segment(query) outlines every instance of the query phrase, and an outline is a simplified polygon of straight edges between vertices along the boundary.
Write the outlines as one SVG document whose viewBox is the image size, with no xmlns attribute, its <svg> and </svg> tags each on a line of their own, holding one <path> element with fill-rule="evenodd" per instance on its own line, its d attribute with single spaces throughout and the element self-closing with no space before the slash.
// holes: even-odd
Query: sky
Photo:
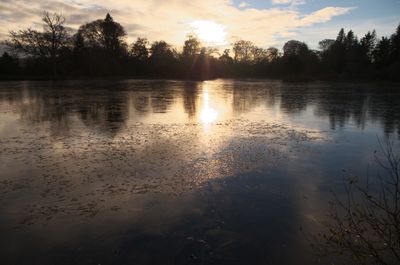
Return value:
<svg viewBox="0 0 400 265">
<path fill-rule="evenodd" d="M 376 29 L 378 36 L 388 36 L 393 33 L 400 22 L 400 0 L 249 0 L 245 1 L 239 0 L 52 0 L 0 0 L 0 40 L 6 40 L 9 30 L 23 29 L 29 27 L 37 29 L 41 28 L 41 17 L 44 11 L 61 13 L 65 17 L 68 26 L 76 30 L 81 24 L 104 17 L 109 12 L 115 20 L 123 25 L 128 34 L 127 39 L 129 44 L 138 37 L 146 37 L 151 41 L 164 40 L 178 47 L 182 46 L 187 34 L 193 32 L 198 35 L 203 43 L 208 46 L 227 47 L 235 41 L 241 39 L 249 40 L 259 46 L 266 48 L 272 46 L 281 48 L 286 41 L 293 39 L 303 41 L 313 48 L 317 48 L 319 40 L 330 38 L 335 38 L 340 28 L 351 29 L 361 38 L 368 30 Z"/>
</svg>

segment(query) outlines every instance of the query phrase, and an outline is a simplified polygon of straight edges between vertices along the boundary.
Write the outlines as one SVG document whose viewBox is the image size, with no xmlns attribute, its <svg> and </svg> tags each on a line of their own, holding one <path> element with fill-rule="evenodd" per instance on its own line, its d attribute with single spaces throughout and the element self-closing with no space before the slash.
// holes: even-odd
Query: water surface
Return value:
<svg viewBox="0 0 400 265">
<path fill-rule="evenodd" d="M 0 83 L 0 202 L 0 255 L 6 264 L 317 264 L 309 244 L 310 235 L 320 230 L 331 197 L 330 190 L 341 190 L 344 169 L 359 175 L 376 171 L 373 154 L 379 147 L 377 139 L 393 139 L 397 147 L 400 133 L 400 91 L 397 84 L 337 83 L 290 83 L 266 80 L 220 80 L 201 82 L 128 80 L 122 81 L 6 82 Z"/>
</svg>

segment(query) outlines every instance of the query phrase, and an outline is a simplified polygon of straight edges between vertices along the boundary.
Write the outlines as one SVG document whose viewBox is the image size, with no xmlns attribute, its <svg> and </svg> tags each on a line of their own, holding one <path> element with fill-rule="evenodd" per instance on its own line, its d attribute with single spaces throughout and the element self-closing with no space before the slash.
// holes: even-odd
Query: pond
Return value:
<svg viewBox="0 0 400 265">
<path fill-rule="evenodd" d="M 5 264 L 319 264 L 310 246 L 312 235 L 318 232 L 327 213 L 332 191 L 341 192 L 345 171 L 361 176 L 378 171 L 374 158 L 374 151 L 379 149 L 379 141 L 391 140 L 398 149 L 400 136 L 400 90 L 397 83 L 333 83 L 321 82 L 299 83 L 265 80 L 218 80 L 199 82 L 156 80 L 125 80 L 121 81 L 38 81 L 0 82 L 0 257 Z"/>
</svg>

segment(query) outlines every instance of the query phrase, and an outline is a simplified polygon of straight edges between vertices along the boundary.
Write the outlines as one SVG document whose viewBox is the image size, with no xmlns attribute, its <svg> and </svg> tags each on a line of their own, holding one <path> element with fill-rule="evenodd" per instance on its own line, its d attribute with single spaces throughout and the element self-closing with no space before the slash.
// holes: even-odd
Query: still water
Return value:
<svg viewBox="0 0 400 265">
<path fill-rule="evenodd" d="M 0 83 L 0 255 L 2 264 L 318 264 L 310 246 L 311 236 L 319 231 L 327 212 L 332 189 L 338 193 L 343 185 L 343 169 L 361 176 L 377 170 L 373 154 L 379 147 L 377 139 L 392 139 L 398 149 L 400 134 L 400 90 L 397 84 L 337 83 L 290 83 L 266 80 L 220 80 L 200 82 L 127 80 L 121 81 L 5 82 Z"/>
</svg>

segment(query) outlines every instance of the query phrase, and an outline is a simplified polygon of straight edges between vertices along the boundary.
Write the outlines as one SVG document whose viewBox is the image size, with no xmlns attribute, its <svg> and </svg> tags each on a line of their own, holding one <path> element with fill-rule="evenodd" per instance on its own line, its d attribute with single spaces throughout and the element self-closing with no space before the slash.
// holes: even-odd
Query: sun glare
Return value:
<svg viewBox="0 0 400 265">
<path fill-rule="evenodd" d="M 213 21 L 205 20 L 198 20 L 191 23 L 190 24 L 194 32 L 198 37 L 201 41 L 208 43 L 206 44 L 221 45 L 226 44 L 226 39 L 225 39 L 227 34 L 225 31 L 225 27 Z"/>
<path fill-rule="evenodd" d="M 217 120 L 218 114 L 214 109 L 209 106 L 209 95 L 207 91 L 204 91 L 203 94 L 203 108 L 201 112 L 200 119 L 203 124 L 207 124 L 212 123 Z"/>
</svg>

